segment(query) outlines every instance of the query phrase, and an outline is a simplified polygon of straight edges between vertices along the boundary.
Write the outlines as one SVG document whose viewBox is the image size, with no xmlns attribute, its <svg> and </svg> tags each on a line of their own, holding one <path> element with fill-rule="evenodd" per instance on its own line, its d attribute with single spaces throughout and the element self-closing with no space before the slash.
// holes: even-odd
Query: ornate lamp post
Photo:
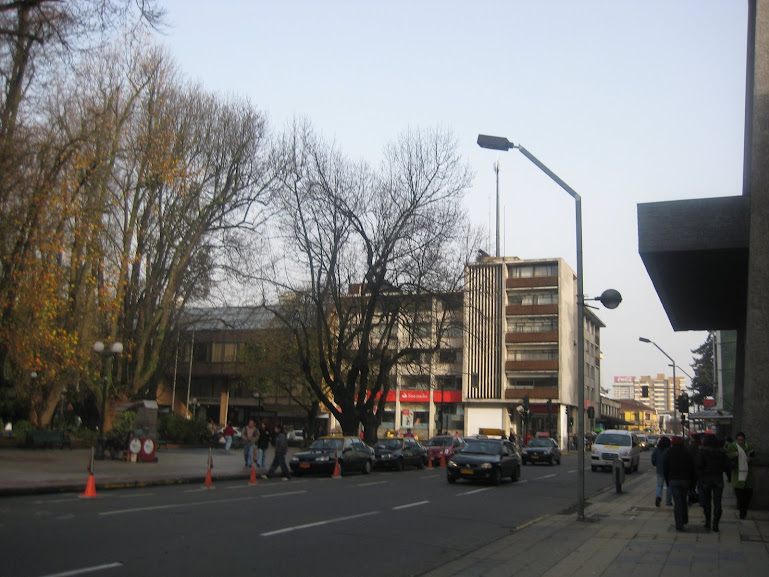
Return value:
<svg viewBox="0 0 769 577">
<path fill-rule="evenodd" d="M 100 341 L 96 341 L 93 346 L 93 350 L 100 355 L 101 359 L 102 400 L 101 406 L 99 436 L 96 449 L 94 455 L 94 459 L 104 460 L 104 447 L 105 443 L 104 434 L 106 406 L 106 402 L 108 383 L 111 373 L 111 364 L 112 356 L 123 353 L 123 344 L 116 341 L 110 346 L 109 350 L 105 349 L 104 343 Z"/>
</svg>

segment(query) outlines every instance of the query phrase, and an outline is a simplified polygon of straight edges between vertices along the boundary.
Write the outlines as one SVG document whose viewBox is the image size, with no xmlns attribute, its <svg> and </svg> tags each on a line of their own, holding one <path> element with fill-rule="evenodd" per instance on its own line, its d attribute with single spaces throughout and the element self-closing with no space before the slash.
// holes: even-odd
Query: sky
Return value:
<svg viewBox="0 0 769 577">
<path fill-rule="evenodd" d="M 517 150 L 498 152 L 477 147 L 477 134 L 501 135 L 526 148 L 582 197 L 584 293 L 588 299 L 614 287 L 624 298 L 618 309 L 594 311 L 607 326 L 601 331 L 602 385 L 610 390 L 616 376 L 672 375 L 668 359 L 653 345 L 639 342 L 640 335 L 652 340 L 691 375 L 692 351 L 707 339 L 707 332 L 674 332 L 638 253 L 637 203 L 741 195 L 742 186 L 747 20 L 747 1 L 731 0 L 464 0 L 163 0 L 169 25 L 160 38 L 186 77 L 223 96 L 245 97 L 266 114 L 274 131 L 283 130 L 294 117 L 306 118 L 328 140 L 333 140 L 350 158 L 378 165 L 385 145 L 407 130 L 439 128 L 451 131 L 476 176 L 465 202 L 472 222 L 488 231 L 487 253 L 495 254 L 495 163 L 499 161 L 502 255 L 525 259 L 561 257 L 576 271 L 575 208 L 571 197 Z"/>
</svg>

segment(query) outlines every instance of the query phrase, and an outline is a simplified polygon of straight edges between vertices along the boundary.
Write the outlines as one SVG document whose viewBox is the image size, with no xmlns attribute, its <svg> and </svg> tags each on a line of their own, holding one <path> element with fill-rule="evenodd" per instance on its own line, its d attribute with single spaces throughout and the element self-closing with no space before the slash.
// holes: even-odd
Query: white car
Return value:
<svg viewBox="0 0 769 577">
<path fill-rule="evenodd" d="M 295 445 L 300 445 L 304 442 L 303 430 L 292 430 L 287 433 L 287 440 L 290 444 Z"/>
<path fill-rule="evenodd" d="M 633 431 L 619 430 L 605 430 L 597 436 L 592 446 L 591 457 L 591 469 L 594 473 L 600 468 L 611 469 L 614 461 L 621 460 L 624 465 L 625 472 L 630 473 L 638 470 L 640 459 L 641 445 L 637 436 Z"/>
</svg>

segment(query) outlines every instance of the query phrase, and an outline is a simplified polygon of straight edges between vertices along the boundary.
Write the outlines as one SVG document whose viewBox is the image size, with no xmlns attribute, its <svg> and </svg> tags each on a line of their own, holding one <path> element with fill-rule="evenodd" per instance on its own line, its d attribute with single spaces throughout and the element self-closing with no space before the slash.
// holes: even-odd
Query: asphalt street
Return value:
<svg viewBox="0 0 769 577">
<path fill-rule="evenodd" d="M 2 499 L 2 535 L 6 575 L 25 577 L 51 577 L 61 575 L 214 575 L 252 571 L 260 575 L 368 575 L 373 576 L 418 575 L 500 538 L 540 517 L 573 509 L 576 498 L 576 454 L 566 455 L 561 466 L 524 466 L 520 482 L 506 481 L 499 487 L 466 483 L 447 484 L 443 468 L 347 475 L 342 478 L 306 477 L 285 482 L 277 479 L 250 484 L 240 479 L 217 482 L 213 491 L 197 484 L 149 487 L 103 492 L 98 499 L 81 499 L 75 494 L 32 495 Z M 587 496 L 613 485 L 610 474 L 589 472 L 585 472 Z M 642 465 L 639 477 L 649 468 Z"/>
</svg>

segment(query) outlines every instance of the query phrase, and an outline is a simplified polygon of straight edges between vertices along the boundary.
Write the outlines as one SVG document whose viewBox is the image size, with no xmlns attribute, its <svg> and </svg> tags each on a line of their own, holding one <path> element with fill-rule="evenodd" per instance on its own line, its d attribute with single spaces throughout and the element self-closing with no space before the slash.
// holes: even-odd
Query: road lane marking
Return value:
<svg viewBox="0 0 769 577">
<path fill-rule="evenodd" d="M 412 507 L 419 506 L 430 503 L 427 499 L 422 501 L 416 502 L 398 506 L 393 507 L 393 510 L 400 510 Z"/>
<path fill-rule="evenodd" d="M 175 509 L 205 505 L 252 500 L 258 499 L 289 496 L 305 493 L 308 491 L 291 491 L 287 492 L 265 495 L 257 495 L 245 497 L 222 499 L 207 501 L 202 501 L 190 503 L 172 504 L 161 505 L 141 507 L 100 512 L 98 516 L 108 516 L 160 510 Z"/>
<path fill-rule="evenodd" d="M 387 484 L 390 482 L 386 481 L 377 481 L 375 482 L 361 483 L 356 486 L 361 487 L 362 487 L 378 485 Z"/>
<path fill-rule="evenodd" d="M 538 480 L 550 478 L 558 476 L 555 474 L 548 474 L 550 475 L 545 475 L 541 477 L 538 478 Z"/>
<path fill-rule="evenodd" d="M 260 536 L 267 537 L 310 528 L 341 522 L 378 514 L 378 510 L 369 512 L 332 519 L 288 527 L 272 531 L 261 533 Z"/>
<path fill-rule="evenodd" d="M 146 492 L 145 493 L 127 494 L 123 494 L 119 495 L 119 498 L 123 499 L 124 498 L 132 498 L 139 497 L 154 496 L 155 494 L 156 493 Z"/>
<path fill-rule="evenodd" d="M 107 569 L 118 568 L 123 566 L 124 564 L 117 562 L 105 564 L 67 571 L 49 574 L 40 577 L 67 577 L 100 571 Z"/>
<path fill-rule="evenodd" d="M 55 503 L 70 502 L 75 502 L 80 500 L 76 498 L 62 498 L 60 499 L 40 500 L 32 501 L 32 504 L 38 505 L 43 504 Z"/>
<path fill-rule="evenodd" d="M 489 487 L 485 488 L 477 489 L 463 493 L 458 494 L 457 497 L 461 497 L 478 493 L 487 491 L 491 489 L 492 488 Z"/>
</svg>

